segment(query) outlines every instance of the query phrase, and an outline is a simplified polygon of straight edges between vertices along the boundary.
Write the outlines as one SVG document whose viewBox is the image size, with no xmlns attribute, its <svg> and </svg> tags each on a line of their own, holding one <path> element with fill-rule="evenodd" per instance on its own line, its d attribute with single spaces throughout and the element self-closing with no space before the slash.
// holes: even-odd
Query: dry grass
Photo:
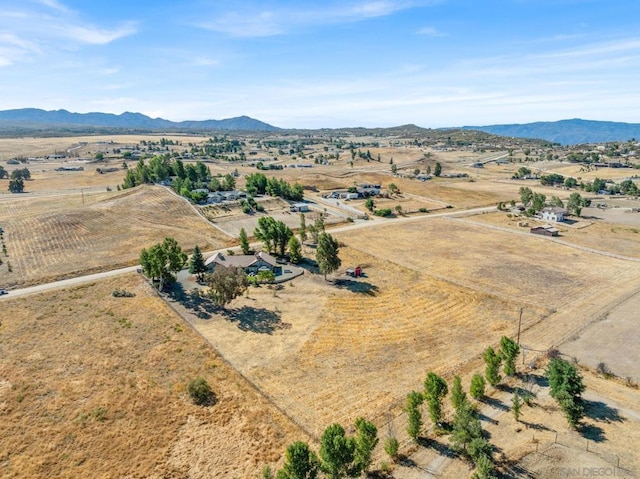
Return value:
<svg viewBox="0 0 640 479">
<path fill-rule="evenodd" d="M 419 388 L 426 370 L 449 373 L 477 355 L 496 338 L 513 331 L 518 304 L 446 282 L 367 254 L 350 247 L 340 250 L 344 265 L 362 264 L 368 276 L 362 280 L 337 287 L 318 278 L 305 275 L 275 294 L 267 288 L 251 289 L 248 298 L 238 298 L 230 305 L 231 315 L 215 315 L 210 319 L 191 318 L 200 332 L 236 367 L 268 393 L 280 407 L 289 411 L 310 434 L 318 436 L 327 425 L 336 421 L 348 426 L 361 414 L 383 426 L 389 413 L 397 414 L 403 397 L 410 390 Z M 544 314 L 542 307 L 536 314 Z"/>
<path fill-rule="evenodd" d="M 0 268 L 5 286 L 25 285 L 103 269 L 112 269 L 119 265 L 136 264 L 140 250 L 162 240 L 165 236 L 173 236 L 186 249 L 190 249 L 197 243 L 203 248 L 219 248 L 229 244 L 229 239 L 196 214 L 186 202 L 159 187 L 147 186 L 121 192 L 86 197 L 84 206 L 80 197 L 35 198 L 0 201 L 0 215 L 3 219 L 4 237 L 8 254 Z M 9 261 L 14 272 L 7 272 Z"/>
<path fill-rule="evenodd" d="M 286 445 L 296 439 L 307 438 L 260 396 L 199 337 L 175 315 L 137 275 L 130 275 L 93 284 L 3 302 L 0 333 L 0 409 L 2 416 L 0 444 L 0 476 L 20 478 L 45 477 L 256 477 L 264 464 L 277 462 Z M 198 375 L 205 377 L 217 395 L 217 403 L 209 407 L 196 407 L 186 398 L 185 387 L 189 380 Z M 135 298 L 112 298 L 111 293 L 116 287 L 137 293 Z"/>
</svg>

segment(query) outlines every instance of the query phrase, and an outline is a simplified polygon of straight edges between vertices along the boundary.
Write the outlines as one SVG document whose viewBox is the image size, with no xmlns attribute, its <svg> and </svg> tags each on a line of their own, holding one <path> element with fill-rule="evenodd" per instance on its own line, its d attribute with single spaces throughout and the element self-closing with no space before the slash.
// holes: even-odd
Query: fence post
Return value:
<svg viewBox="0 0 640 479">
<path fill-rule="evenodd" d="M 589 440 L 586 440 L 586 450 L 588 453 L 589 449 Z"/>
<path fill-rule="evenodd" d="M 556 433 L 555 435 L 554 444 L 557 444 L 557 438 L 558 434 Z"/>
</svg>

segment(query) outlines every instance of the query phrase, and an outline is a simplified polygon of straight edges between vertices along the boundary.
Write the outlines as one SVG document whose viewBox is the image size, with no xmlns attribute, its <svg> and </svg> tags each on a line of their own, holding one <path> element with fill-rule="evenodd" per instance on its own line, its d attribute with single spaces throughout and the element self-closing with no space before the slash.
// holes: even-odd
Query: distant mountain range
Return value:
<svg viewBox="0 0 640 479">
<path fill-rule="evenodd" d="M 281 129 L 256 119 L 245 116 L 219 120 L 189 121 L 175 122 L 160 118 L 152 118 L 143 114 L 126 112 L 119 115 L 104 113 L 75 113 L 64 110 L 49 111 L 33 108 L 0 111 L 0 131 L 4 134 L 27 132 L 33 130 L 52 130 L 61 134 L 65 132 L 76 133 L 93 129 L 111 133 L 121 130 L 136 131 L 165 130 L 188 131 L 225 130 L 248 131 L 281 131 Z M 539 122 L 523 124 L 509 124 L 482 126 L 466 126 L 459 128 L 449 128 L 445 130 L 472 130 L 500 136 L 544 140 L 565 145 L 619 141 L 626 141 L 633 138 L 640 139 L 640 124 L 576 119 L 551 122 Z M 415 134 L 437 130 L 426 130 L 411 124 L 398 127 L 377 129 L 373 130 L 405 132 L 409 130 Z M 338 131 L 367 130 L 372 129 L 349 128 Z"/>
<path fill-rule="evenodd" d="M 168 129 L 191 130 L 235 130 L 258 131 L 276 131 L 278 128 L 247 116 L 218 120 L 190 121 L 174 122 L 160 118 L 152 118 L 143 114 L 126 112 L 119 115 L 103 113 L 73 113 L 66 110 L 59 110 L 49 111 L 32 108 L 19 109 L 0 111 L 0 121 L 6 126 L 10 123 L 14 126 L 18 124 L 32 125 L 36 124 L 47 125 L 97 127 L 164 130 Z"/>
<path fill-rule="evenodd" d="M 626 141 L 633 138 L 640 139 L 640 124 L 635 124 L 619 122 L 597 121 L 575 119 L 550 122 L 539 122 L 523 124 L 512 124 L 481 126 L 466 126 L 461 128 L 469 130 L 477 130 L 501 136 L 542 139 L 552 142 L 568 145 L 621 141 Z"/>
</svg>

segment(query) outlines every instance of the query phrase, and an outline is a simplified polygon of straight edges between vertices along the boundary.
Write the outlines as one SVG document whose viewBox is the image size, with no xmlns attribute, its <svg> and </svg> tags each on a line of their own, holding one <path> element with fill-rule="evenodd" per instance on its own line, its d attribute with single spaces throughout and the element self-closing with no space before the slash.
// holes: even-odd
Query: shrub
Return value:
<svg viewBox="0 0 640 479">
<path fill-rule="evenodd" d="M 117 289 L 113 290 L 112 295 L 114 297 L 136 297 L 135 293 L 130 292 L 124 289 Z"/>
<path fill-rule="evenodd" d="M 397 438 L 393 437 L 388 437 L 384 445 L 384 450 L 394 462 L 398 459 L 399 449 L 399 442 Z"/>
<path fill-rule="evenodd" d="M 201 377 L 197 377 L 190 381 L 187 387 L 187 391 L 194 404 L 201 405 L 208 405 L 213 403 L 215 398 L 214 394 L 210 386 L 206 380 Z"/>
<path fill-rule="evenodd" d="M 384 209 L 379 209 L 374 212 L 373 214 L 377 216 L 384 217 L 388 217 L 392 215 L 392 210 L 389 208 L 382 208 Z"/>
</svg>

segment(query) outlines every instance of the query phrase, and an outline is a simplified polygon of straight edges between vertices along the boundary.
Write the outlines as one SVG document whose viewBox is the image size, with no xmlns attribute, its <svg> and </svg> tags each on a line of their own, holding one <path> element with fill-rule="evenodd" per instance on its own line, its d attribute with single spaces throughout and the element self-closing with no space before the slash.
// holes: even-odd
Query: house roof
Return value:
<svg viewBox="0 0 640 479">
<path fill-rule="evenodd" d="M 251 266 L 261 260 L 266 263 L 272 266 L 276 266 L 277 262 L 276 258 L 265 252 L 259 252 L 254 255 L 224 255 L 219 252 L 205 260 L 205 265 L 208 266 L 214 263 L 225 267 L 246 268 Z"/>
<path fill-rule="evenodd" d="M 567 214 L 567 210 L 563 208 L 559 207 L 546 207 L 544 208 L 543 208 L 542 212 L 554 213 L 559 214 Z"/>
<path fill-rule="evenodd" d="M 549 224 L 545 225 L 537 226 L 530 229 L 535 230 L 545 230 L 551 233 L 557 233 L 560 231 L 559 230 L 551 225 L 547 225 Z"/>
</svg>

